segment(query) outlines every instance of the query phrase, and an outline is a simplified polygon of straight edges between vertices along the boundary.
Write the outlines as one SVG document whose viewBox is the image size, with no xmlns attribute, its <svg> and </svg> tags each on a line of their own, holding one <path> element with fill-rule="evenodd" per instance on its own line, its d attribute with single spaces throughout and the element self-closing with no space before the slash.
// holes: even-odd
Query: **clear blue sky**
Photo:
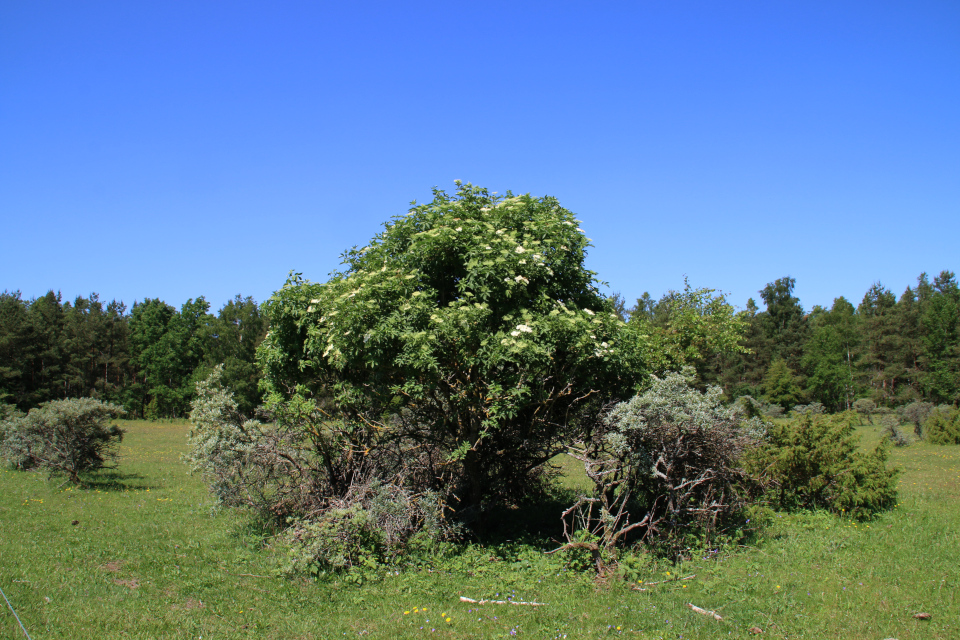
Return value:
<svg viewBox="0 0 960 640">
<path fill-rule="evenodd" d="M 739 308 L 766 283 L 789 274 L 806 309 L 844 295 L 856 302 L 879 279 L 898 294 L 922 272 L 960 271 L 960 4 L 956 0 L 896 2 L 378 2 L 30 2 L 0 3 L 0 289 L 21 290 L 28 299 L 58 289 L 67 299 L 95 292 L 127 302 L 155 296 L 179 307 L 189 297 L 206 296 L 215 310 L 238 292 L 264 301 L 294 268 L 313 280 L 324 281 L 346 247 L 365 244 L 385 220 L 459 179 L 502 191 L 554 196 L 579 216 L 594 245 L 587 264 L 630 301 L 647 291 L 656 297 L 684 283 L 722 289 Z"/>
</svg>

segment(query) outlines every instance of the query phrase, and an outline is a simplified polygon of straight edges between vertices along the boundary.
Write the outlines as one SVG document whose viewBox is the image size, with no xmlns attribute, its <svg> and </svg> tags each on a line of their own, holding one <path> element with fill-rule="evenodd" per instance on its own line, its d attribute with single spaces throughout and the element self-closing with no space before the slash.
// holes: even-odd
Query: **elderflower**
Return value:
<svg viewBox="0 0 960 640">
<path fill-rule="evenodd" d="M 525 249 L 521 246 L 518 245 L 515 249 L 515 251 L 516 253 L 521 254 L 525 252 Z"/>
</svg>

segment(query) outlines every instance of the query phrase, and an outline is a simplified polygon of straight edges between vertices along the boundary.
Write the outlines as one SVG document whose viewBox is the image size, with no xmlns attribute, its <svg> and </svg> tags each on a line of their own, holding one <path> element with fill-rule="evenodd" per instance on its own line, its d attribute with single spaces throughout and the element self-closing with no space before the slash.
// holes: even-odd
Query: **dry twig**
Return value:
<svg viewBox="0 0 960 640">
<path fill-rule="evenodd" d="M 711 616 L 718 621 L 722 621 L 723 619 L 720 615 L 713 611 L 709 611 L 696 606 L 691 603 L 688 603 L 688 607 L 692 609 L 693 611 L 703 615 Z"/>
<path fill-rule="evenodd" d="M 462 596 L 460 596 L 460 601 L 479 605 L 488 604 L 509 604 L 516 605 L 539 606 L 545 606 L 547 603 L 530 602 L 507 600 L 477 600 Z"/>
</svg>

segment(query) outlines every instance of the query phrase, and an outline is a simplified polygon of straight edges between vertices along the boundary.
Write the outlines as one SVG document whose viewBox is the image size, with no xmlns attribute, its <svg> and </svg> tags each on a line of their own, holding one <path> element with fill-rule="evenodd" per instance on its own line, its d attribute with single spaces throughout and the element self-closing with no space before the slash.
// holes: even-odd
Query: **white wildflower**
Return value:
<svg viewBox="0 0 960 640">
<path fill-rule="evenodd" d="M 518 245 L 515 249 L 515 251 L 516 253 L 521 254 L 525 252 L 525 249 L 521 246 Z"/>
<path fill-rule="evenodd" d="M 581 233 L 585 233 L 585 232 L 581 227 L 580 229 L 579 227 L 575 230 Z"/>
<path fill-rule="evenodd" d="M 525 265 L 527 263 L 526 260 L 522 260 L 520 261 L 519 262 L 520 265 Z"/>
<path fill-rule="evenodd" d="M 584 312 L 591 316 L 595 315 L 593 311 L 589 309 L 584 309 Z"/>
<path fill-rule="evenodd" d="M 523 276 L 519 275 L 514 278 L 515 282 L 519 283 L 522 282 L 525 284 L 529 284 L 529 280 Z"/>
<path fill-rule="evenodd" d="M 458 232 L 462 231 L 462 227 L 458 227 L 454 230 Z"/>
<path fill-rule="evenodd" d="M 516 337 L 520 335 L 520 332 L 516 330 L 513 330 L 510 335 L 514 337 Z"/>
<path fill-rule="evenodd" d="M 528 333 L 532 333 L 533 331 L 532 327 L 529 326 L 525 324 L 519 324 L 521 325 L 517 325 L 516 330 L 519 332 Z"/>
</svg>

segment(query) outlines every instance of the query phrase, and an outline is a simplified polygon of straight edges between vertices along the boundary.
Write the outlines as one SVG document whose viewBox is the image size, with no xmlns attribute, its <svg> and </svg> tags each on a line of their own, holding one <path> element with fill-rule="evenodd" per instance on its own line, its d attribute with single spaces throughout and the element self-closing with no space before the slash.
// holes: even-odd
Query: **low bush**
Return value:
<svg viewBox="0 0 960 640">
<path fill-rule="evenodd" d="M 960 410 L 948 405 L 939 407 L 930 413 L 923 425 L 923 430 L 926 440 L 933 444 L 942 445 L 960 444 Z"/>
<path fill-rule="evenodd" d="M 764 444 L 753 451 L 748 458 L 750 468 L 767 488 L 768 499 L 779 509 L 823 509 L 860 518 L 868 517 L 895 504 L 898 470 L 887 468 L 886 463 L 889 453 L 887 440 L 882 441 L 873 452 L 860 453 L 854 423 L 858 420 L 852 411 L 832 416 L 805 414 L 786 424 L 769 425 Z"/>
<path fill-rule="evenodd" d="M 593 495 L 584 495 L 563 514 L 568 549 L 589 549 L 599 572 L 616 563 L 616 550 L 632 536 L 677 557 L 690 547 L 712 538 L 738 519 L 748 504 L 752 482 L 739 463 L 743 451 L 755 445 L 766 426 L 757 418 L 744 419 L 744 413 L 721 405 L 722 390 L 712 386 L 703 394 L 690 385 L 692 371 L 656 378 L 648 391 L 612 408 L 607 415 L 584 431 L 580 445 L 571 447 L 570 454 L 582 461 L 587 475 L 594 484 Z M 743 407 L 756 408 L 746 400 Z"/>
<path fill-rule="evenodd" d="M 900 428 L 900 420 L 895 416 L 891 414 L 887 414 L 882 416 L 879 422 L 881 429 L 881 435 L 890 442 L 896 446 L 901 447 L 910 445 L 910 441 L 908 437 Z"/>
<path fill-rule="evenodd" d="M 281 538 L 289 546 L 287 570 L 292 573 L 319 575 L 358 568 L 374 568 L 381 565 L 395 565 L 411 552 L 421 552 L 430 548 L 434 543 L 455 538 L 459 530 L 457 526 L 448 522 L 444 516 L 444 505 L 437 495 L 429 492 L 418 496 L 403 487 L 374 481 L 353 487 L 349 495 L 333 501 L 320 512 L 291 522 Z"/>
<path fill-rule="evenodd" d="M 79 473 L 111 466 L 118 458 L 117 452 L 124 431 L 109 421 L 124 414 L 123 407 L 90 398 L 72 398 L 44 403 L 25 414 L 10 411 L 0 428 L 0 455 L 19 469 L 45 469 L 52 475 L 63 473 L 74 483 L 80 483 Z"/>
<path fill-rule="evenodd" d="M 915 401 L 897 409 L 897 416 L 904 422 L 908 422 L 914 424 L 914 433 L 919 438 L 923 438 L 923 424 L 934 409 L 934 405 L 929 402 Z"/>
<path fill-rule="evenodd" d="M 792 410 L 798 414 L 805 414 L 822 415 L 826 413 L 826 410 L 823 404 L 819 402 L 813 402 L 809 404 L 799 404 L 794 406 Z"/>
<path fill-rule="evenodd" d="M 442 499 L 423 481 L 430 478 L 419 472 L 425 463 L 420 456 L 372 428 L 358 428 L 328 418 L 315 404 L 295 394 L 290 401 L 270 400 L 267 406 L 270 425 L 241 415 L 231 392 L 222 385 L 219 368 L 197 386 L 198 396 L 192 404 L 190 450 L 185 458 L 204 478 L 222 506 L 247 508 L 261 520 L 283 531 L 282 537 L 290 546 L 290 572 L 334 572 L 367 565 L 387 563 L 404 553 L 412 539 L 435 540 L 456 538 L 457 528 L 446 521 Z"/>
<path fill-rule="evenodd" d="M 869 424 L 873 424 L 873 420 L 872 417 L 877 410 L 877 406 L 875 402 L 868 398 L 861 398 L 854 401 L 852 407 L 855 412 L 861 416 L 866 418 Z"/>
</svg>

